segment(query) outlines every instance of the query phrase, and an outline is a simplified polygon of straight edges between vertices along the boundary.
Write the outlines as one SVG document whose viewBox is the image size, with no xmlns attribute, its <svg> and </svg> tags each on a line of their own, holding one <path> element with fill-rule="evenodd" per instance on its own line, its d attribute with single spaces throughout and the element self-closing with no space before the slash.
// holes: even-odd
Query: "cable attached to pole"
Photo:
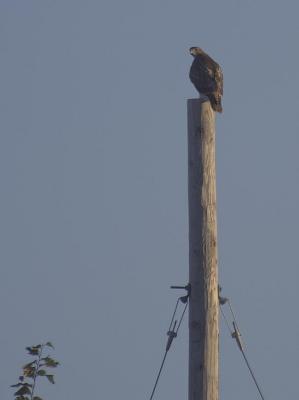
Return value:
<svg viewBox="0 0 299 400">
<path fill-rule="evenodd" d="M 188 292 L 186 296 L 182 296 L 178 298 L 174 310 L 169 327 L 167 333 L 168 338 L 167 340 L 165 352 L 162 361 L 160 368 L 158 372 L 152 392 L 150 398 L 152 400 L 162 371 L 163 369 L 168 352 L 172 344 L 174 338 L 176 338 L 185 314 L 188 304 L 188 300 L 190 292 L 189 284 L 184 287 L 178 286 L 173 286 L 170 288 L 180 289 L 182 288 L 187 290 Z M 177 312 L 178 306 L 181 301 L 185 305 L 179 319 L 175 319 L 176 314 Z"/>
<path fill-rule="evenodd" d="M 254 373 L 250 365 L 247 357 L 245 353 L 243 342 L 241 338 L 241 335 L 233 309 L 231 303 L 229 299 L 221 296 L 220 294 L 221 290 L 221 288 L 219 285 L 218 290 L 218 294 L 221 313 L 224 319 L 226 325 L 229 331 L 232 338 L 236 340 L 238 347 L 242 354 L 248 369 L 254 382 L 257 389 L 262 400 L 265 400 L 260 387 L 257 381 Z M 229 307 L 229 309 L 232 317 L 232 321 L 233 331 L 231 328 L 224 312 L 222 306 L 226 304 L 227 303 Z"/>
</svg>

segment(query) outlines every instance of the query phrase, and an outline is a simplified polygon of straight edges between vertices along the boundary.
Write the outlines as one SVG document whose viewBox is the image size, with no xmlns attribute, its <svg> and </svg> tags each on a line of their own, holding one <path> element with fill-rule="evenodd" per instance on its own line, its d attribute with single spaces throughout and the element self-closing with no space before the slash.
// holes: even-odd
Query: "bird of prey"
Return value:
<svg viewBox="0 0 299 400">
<path fill-rule="evenodd" d="M 191 54 L 194 58 L 193 62 L 191 66 L 189 76 L 191 81 L 199 93 L 203 95 L 207 96 L 210 101 L 213 110 L 222 113 L 222 107 L 221 100 L 223 93 L 223 76 L 221 68 L 217 62 L 215 61 L 199 47 L 191 47 L 189 50 Z"/>
</svg>

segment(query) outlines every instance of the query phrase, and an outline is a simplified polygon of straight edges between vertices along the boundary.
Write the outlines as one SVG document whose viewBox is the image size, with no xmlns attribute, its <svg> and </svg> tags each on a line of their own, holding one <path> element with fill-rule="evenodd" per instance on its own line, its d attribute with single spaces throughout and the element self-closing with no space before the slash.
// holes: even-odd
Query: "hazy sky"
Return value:
<svg viewBox="0 0 299 400">
<path fill-rule="evenodd" d="M 166 332 L 176 296 L 168 287 L 172 284 L 187 284 L 188 278 L 186 99 L 198 96 L 187 78 L 191 59 L 187 48 L 200 45 L 222 65 L 225 79 L 224 114 L 217 117 L 217 164 L 219 268 L 223 291 L 233 302 L 247 346 L 249 358 L 268 400 L 298 399 L 299 332 L 297 288 L 298 284 L 299 169 L 298 24 L 299 4 L 297 0 L 158 1 L 68 0 L 0 0 L 1 104 L 0 168 L 1 196 L 0 231 L 1 358 L 0 399 L 13 398 L 9 384 L 15 383 L 25 360 L 24 346 L 50 340 L 56 345 L 55 357 L 63 364 L 56 372 L 57 385 L 42 385 L 40 395 L 49 400 L 115 399 L 148 400 L 166 343 Z M 223 326 L 221 330 L 221 398 L 250 400 L 259 398 L 237 347 Z M 187 319 L 169 354 L 155 399 L 187 400 L 187 323 Z"/>
</svg>

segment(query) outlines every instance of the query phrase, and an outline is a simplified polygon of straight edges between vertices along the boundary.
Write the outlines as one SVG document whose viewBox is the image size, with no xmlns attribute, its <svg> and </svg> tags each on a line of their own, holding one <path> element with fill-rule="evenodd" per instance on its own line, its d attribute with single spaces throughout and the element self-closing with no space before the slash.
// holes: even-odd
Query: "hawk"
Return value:
<svg viewBox="0 0 299 400">
<path fill-rule="evenodd" d="M 223 93 L 223 76 L 221 68 L 217 62 L 215 61 L 199 47 L 191 47 L 189 50 L 191 54 L 194 58 L 193 62 L 191 66 L 189 76 L 191 81 L 200 94 L 207 96 L 209 100 L 214 111 L 222 113 L 222 107 L 221 100 Z"/>
</svg>

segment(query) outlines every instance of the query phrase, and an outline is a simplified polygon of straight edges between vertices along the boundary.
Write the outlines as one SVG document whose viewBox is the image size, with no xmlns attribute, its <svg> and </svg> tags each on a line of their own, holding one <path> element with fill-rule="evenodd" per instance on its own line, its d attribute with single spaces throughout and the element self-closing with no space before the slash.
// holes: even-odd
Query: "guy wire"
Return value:
<svg viewBox="0 0 299 400">
<path fill-rule="evenodd" d="M 227 304 L 228 303 L 233 322 L 234 331 L 231 329 L 229 323 L 223 310 L 220 304 L 220 307 L 221 313 L 224 319 L 226 325 L 230 333 L 231 337 L 235 339 L 242 354 L 248 369 L 251 375 L 253 380 L 262 400 L 265 400 L 259 385 L 257 381 L 253 371 L 250 365 L 244 350 L 244 347 L 241 341 L 241 335 L 235 315 L 230 301 L 229 299 L 226 299 Z"/>
<path fill-rule="evenodd" d="M 167 334 L 168 335 L 168 339 L 163 359 L 158 373 L 155 382 L 150 398 L 150 400 L 152 400 L 163 368 L 165 363 L 166 357 L 171 345 L 174 338 L 177 337 L 178 332 L 180 327 L 186 310 L 188 305 L 188 298 L 187 300 L 181 315 L 178 325 L 176 320 L 174 321 L 175 316 L 178 306 L 179 302 L 181 298 L 178 298 L 171 320 Z M 177 325 L 177 329 L 175 329 L 176 325 Z"/>
</svg>

